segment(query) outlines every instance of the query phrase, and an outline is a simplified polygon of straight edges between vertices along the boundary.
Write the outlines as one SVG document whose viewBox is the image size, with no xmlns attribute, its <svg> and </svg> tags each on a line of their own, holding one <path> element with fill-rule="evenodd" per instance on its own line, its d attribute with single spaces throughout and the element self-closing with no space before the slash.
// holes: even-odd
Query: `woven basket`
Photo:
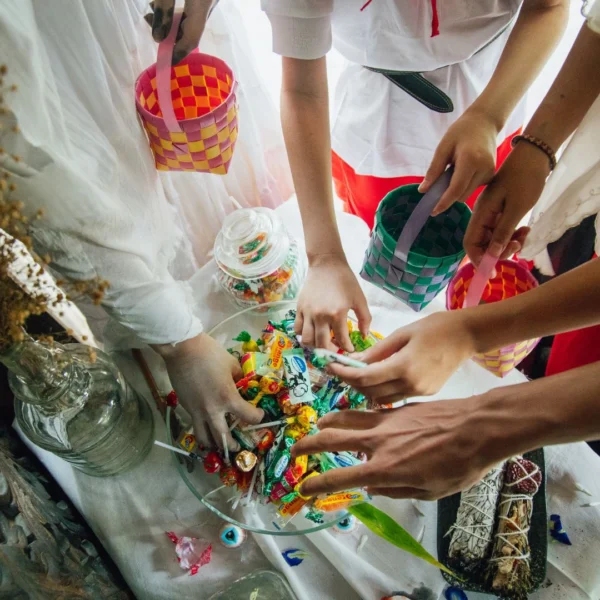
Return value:
<svg viewBox="0 0 600 600">
<path fill-rule="evenodd" d="M 501 260 L 496 265 L 496 276 L 488 281 L 483 290 L 481 301 L 490 303 L 513 297 L 537 287 L 538 283 L 529 270 L 520 263 L 510 260 Z M 504 377 L 526 357 L 536 347 L 540 338 L 521 342 L 504 347 L 498 350 L 476 355 L 472 358 L 475 362 L 499 377 Z M 446 298 L 446 306 L 450 311 L 462 308 L 475 272 L 472 262 L 468 263 L 459 269 L 448 288 Z"/>
<path fill-rule="evenodd" d="M 420 311 L 447 285 L 458 268 L 465 254 L 462 243 L 471 212 L 465 204 L 455 204 L 449 209 L 436 217 L 427 217 L 447 185 L 441 190 L 423 212 L 425 223 L 419 233 L 414 231 L 407 237 L 416 237 L 412 243 L 408 243 L 409 252 L 401 248 L 405 228 L 424 195 L 418 192 L 418 185 L 405 185 L 391 192 L 380 203 L 376 215 L 376 223 L 365 257 L 360 276 L 387 291 L 407 304 L 416 311 Z"/>
<path fill-rule="evenodd" d="M 144 70 L 137 80 L 135 88 L 137 110 L 143 122 L 155 160 L 156 168 L 163 171 L 181 171 L 204 172 L 225 175 L 228 171 L 238 134 L 238 111 L 236 97 L 237 84 L 233 73 L 227 64 L 218 58 L 195 51 L 175 66 L 171 68 L 171 62 L 174 40 L 182 14 L 175 14 L 169 37 L 159 45 L 157 63 Z"/>
</svg>

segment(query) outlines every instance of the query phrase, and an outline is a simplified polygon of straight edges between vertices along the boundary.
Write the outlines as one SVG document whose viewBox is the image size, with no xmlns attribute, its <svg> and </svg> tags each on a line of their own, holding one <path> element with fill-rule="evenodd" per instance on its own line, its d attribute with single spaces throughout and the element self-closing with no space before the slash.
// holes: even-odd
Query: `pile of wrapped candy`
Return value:
<svg viewBox="0 0 600 600">
<path fill-rule="evenodd" d="M 269 321 L 257 340 L 247 332 L 241 332 L 234 341 L 239 343 L 228 351 L 239 360 L 244 376 L 236 384 L 243 399 L 265 411 L 263 424 L 250 426 L 242 422 L 233 421 L 229 422 L 232 435 L 239 443 L 242 449 L 233 457 L 227 452 L 209 452 L 202 456 L 206 472 L 218 474 L 223 486 L 236 487 L 246 502 L 273 503 L 276 513 L 273 525 L 282 529 L 301 511 L 305 518 L 316 523 L 323 522 L 324 514 L 341 511 L 352 504 L 368 500 L 365 490 L 354 490 L 312 498 L 305 497 L 299 492 L 302 481 L 331 469 L 360 464 L 362 458 L 355 453 L 347 452 L 332 453 L 326 452 L 317 455 L 292 458 L 291 449 L 296 442 L 316 429 L 317 419 L 330 411 L 364 407 L 365 397 L 324 370 L 329 361 L 325 358 L 317 357 L 313 350 L 300 344 L 294 331 L 295 311 L 289 311 L 281 322 Z M 362 351 L 374 344 L 377 334 L 364 338 L 349 320 L 348 329 L 356 351 Z M 179 441 L 184 450 L 192 451 L 196 444 L 190 431 Z"/>
<path fill-rule="evenodd" d="M 503 597 L 518 600 L 526 599 L 531 587 L 530 552 L 529 534 L 533 505 L 533 498 L 542 483 L 542 474 L 538 465 L 522 457 L 514 457 L 490 471 L 482 480 L 463 492 L 455 523 L 448 533 L 452 535 L 449 550 L 449 565 L 479 581 L 485 581 L 495 593 Z"/>
</svg>

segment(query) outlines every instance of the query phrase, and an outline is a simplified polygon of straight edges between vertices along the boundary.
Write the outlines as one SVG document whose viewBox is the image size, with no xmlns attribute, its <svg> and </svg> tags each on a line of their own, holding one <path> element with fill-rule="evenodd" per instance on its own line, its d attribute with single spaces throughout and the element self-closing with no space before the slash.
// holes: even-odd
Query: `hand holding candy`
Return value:
<svg viewBox="0 0 600 600">
<path fill-rule="evenodd" d="M 207 334 L 202 335 L 173 346 L 165 346 L 155 347 L 165 360 L 171 382 L 181 403 L 191 416 L 198 444 L 206 447 L 221 446 L 223 433 L 230 451 L 239 450 L 239 444 L 232 439 L 225 417 L 226 413 L 230 413 L 248 423 L 259 423 L 265 414 L 262 410 L 253 406 L 240 397 L 234 382 L 242 377 L 242 373 L 238 362 Z"/>
<path fill-rule="evenodd" d="M 353 368 L 334 363 L 328 367 L 329 371 L 378 404 L 389 404 L 409 397 L 430 395 L 438 392 L 448 379 L 459 366 L 476 352 L 464 315 L 461 311 L 449 313 L 440 313 L 432 315 L 400 329 L 364 352 L 351 357 L 370 364 L 365 368 Z"/>
<path fill-rule="evenodd" d="M 364 294 L 343 255 L 323 255 L 312 260 L 305 284 L 299 297 L 295 329 L 297 333 L 302 335 L 303 344 L 310 346 L 335 349 L 331 339 L 332 329 L 337 343 L 344 350 L 353 351 L 347 326 L 347 313 L 352 308 L 357 315 L 360 332 L 366 336 L 371 322 L 371 317 Z"/>
</svg>

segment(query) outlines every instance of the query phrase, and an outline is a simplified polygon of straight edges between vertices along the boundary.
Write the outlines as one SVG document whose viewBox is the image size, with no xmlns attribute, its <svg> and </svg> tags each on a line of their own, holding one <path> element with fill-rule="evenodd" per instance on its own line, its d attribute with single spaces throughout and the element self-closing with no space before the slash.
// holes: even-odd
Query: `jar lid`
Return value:
<svg viewBox="0 0 600 600">
<path fill-rule="evenodd" d="M 219 267 L 225 272 L 233 277 L 240 279 L 259 278 L 269 275 L 278 269 L 285 261 L 289 251 L 290 239 L 280 219 L 272 209 L 262 208 L 239 209 L 227 216 L 215 241 L 214 252 L 215 259 Z"/>
</svg>

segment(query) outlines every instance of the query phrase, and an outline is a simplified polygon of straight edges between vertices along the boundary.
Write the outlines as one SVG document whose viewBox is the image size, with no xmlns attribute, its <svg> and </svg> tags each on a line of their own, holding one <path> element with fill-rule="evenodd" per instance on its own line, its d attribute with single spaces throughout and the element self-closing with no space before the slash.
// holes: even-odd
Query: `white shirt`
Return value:
<svg viewBox="0 0 600 600">
<path fill-rule="evenodd" d="M 336 92 L 332 131 L 332 149 L 360 174 L 390 177 L 425 174 L 437 144 L 447 129 L 481 93 L 491 78 L 521 4 L 520 0 L 445 0 L 436 2 L 439 35 L 435 35 L 433 3 L 425 0 L 373 0 L 365 6 L 365 0 L 262 0 L 262 6 L 271 21 L 273 33 L 273 48 L 276 53 L 292 58 L 315 59 L 324 56 L 333 45 L 351 64 L 340 78 Z M 444 114 L 431 111 L 391 83 L 382 75 L 368 71 L 362 66 L 419 72 L 451 97 L 455 110 Z M 499 137 L 499 142 L 522 125 L 524 112 L 522 106 L 514 114 Z"/>
<path fill-rule="evenodd" d="M 200 265 L 205 263 L 224 217 L 235 208 L 230 196 L 243 206 L 264 205 L 275 207 L 292 194 L 278 116 L 248 55 L 244 27 L 234 2 L 214 10 L 201 43 L 202 51 L 222 57 L 239 78 L 240 134 L 228 176 L 192 173 L 158 174 L 134 105 L 134 82 L 141 71 L 156 60 L 156 48 L 143 17 L 148 10 L 147 0 L 62 0 L 56 3 L 45 0 L 0 1 L 0 56 L 9 68 L 6 84 L 18 83 L 18 91 L 6 99 L 18 121 L 22 133 L 2 138 L 5 154 L 0 157 L 0 165 L 10 171 L 28 211 L 44 208 L 45 218 L 37 223 L 36 247 L 53 258 L 53 267 L 79 280 L 98 276 L 111 282 L 104 306 L 111 316 L 91 314 L 91 325 L 108 326 L 110 333 L 103 340 L 114 343 L 119 336 L 124 344 L 173 343 L 196 336 L 203 329 L 190 280 Z M 12 152 L 23 159 L 17 163 L 9 159 Z"/>
</svg>

